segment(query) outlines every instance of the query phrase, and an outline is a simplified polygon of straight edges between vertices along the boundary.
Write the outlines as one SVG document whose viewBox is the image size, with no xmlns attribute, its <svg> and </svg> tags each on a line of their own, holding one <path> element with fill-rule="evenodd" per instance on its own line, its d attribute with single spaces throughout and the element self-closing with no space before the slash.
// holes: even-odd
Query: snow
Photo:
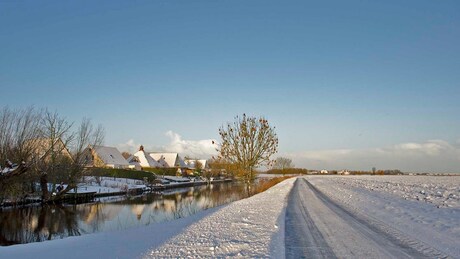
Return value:
<svg viewBox="0 0 460 259">
<path fill-rule="evenodd" d="M 390 227 L 391 231 L 400 233 L 418 241 L 419 245 L 427 245 L 454 257 L 460 257 L 460 209 L 458 195 L 460 191 L 460 176 L 322 176 L 307 176 L 308 181 L 333 200 L 357 214 L 361 213 L 369 216 Z M 433 198 L 424 199 L 429 196 Z"/>
<path fill-rule="evenodd" d="M 4 247 L 0 247 L 0 258 L 140 258 L 174 257 L 178 258 L 191 257 L 229 257 L 284 258 L 285 254 L 284 240 L 286 200 L 296 178 L 292 178 L 282 182 L 266 191 L 249 198 L 218 207 L 199 212 L 189 217 L 121 231 L 105 232 L 44 242 Z M 453 257 L 460 257 L 460 209 L 458 196 L 460 191 L 460 176 L 443 177 L 429 176 L 304 176 L 309 182 L 335 202 L 357 215 L 365 214 L 391 229 L 390 233 L 402 233 L 412 240 L 417 240 L 416 245 L 431 247 Z"/>
<path fill-rule="evenodd" d="M 277 258 L 284 257 L 284 213 L 287 196 L 295 179 L 290 179 L 279 184 L 263 193 L 261 193 L 250 198 L 238 201 L 223 207 L 219 210 L 198 222 L 190 226 L 180 234 L 170 240 L 162 246 L 151 250 L 145 257 L 160 258 L 173 255 L 180 258 L 189 257 L 248 257 L 252 258 L 273 257 Z"/>
<path fill-rule="evenodd" d="M 98 193 L 112 193 L 126 191 L 131 189 L 144 188 L 147 186 L 140 180 L 123 178 L 105 177 L 99 177 L 99 184 L 97 178 L 98 177 L 89 176 L 83 177 L 83 183 L 78 185 L 77 193 L 95 192 Z M 72 189 L 69 193 L 73 193 Z"/>
</svg>

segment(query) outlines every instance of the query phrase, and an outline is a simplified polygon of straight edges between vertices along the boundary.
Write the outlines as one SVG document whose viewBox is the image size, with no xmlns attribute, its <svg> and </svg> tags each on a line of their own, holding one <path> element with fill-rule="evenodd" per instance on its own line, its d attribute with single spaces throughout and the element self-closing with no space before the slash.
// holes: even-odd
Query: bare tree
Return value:
<svg viewBox="0 0 460 259">
<path fill-rule="evenodd" d="M 39 129 L 39 125 L 41 118 L 41 112 L 31 107 L 25 109 L 13 110 L 5 107 L 0 110 L 0 162 L 11 161 L 20 165 L 14 171 L 0 175 L 0 199 L 7 197 L 13 200 L 17 198 L 25 197 L 29 192 L 33 191 L 34 176 L 25 164 L 29 164 L 36 160 L 34 154 L 35 146 L 29 141 L 38 137 L 40 133 Z M 26 163 L 22 164 L 23 160 Z"/>
<path fill-rule="evenodd" d="M 0 112 L 0 161 L 10 160 L 18 162 L 25 161 L 29 162 L 32 159 L 34 151 L 36 147 L 29 141 L 36 138 L 40 135 L 39 125 L 41 118 L 41 112 L 36 110 L 32 107 L 21 110 L 12 110 L 5 106 Z"/>
<path fill-rule="evenodd" d="M 201 171 L 203 169 L 203 165 L 200 161 L 196 159 L 195 162 L 195 170 Z"/>
<path fill-rule="evenodd" d="M 244 113 L 242 117 L 236 116 L 234 123 L 227 123 L 226 127 L 222 126 L 219 130 L 219 134 L 222 142 L 218 145 L 219 158 L 224 159 L 237 167 L 237 174 L 243 177 L 248 181 L 253 180 L 255 176 L 254 169 L 259 166 L 264 165 L 268 165 L 272 162 L 269 158 L 278 151 L 278 138 L 275 132 L 275 128 L 270 126 L 267 120 L 263 117 L 258 118 L 254 117 L 248 117 Z"/>
<path fill-rule="evenodd" d="M 292 159 L 287 158 L 283 157 L 278 157 L 275 161 L 273 165 L 273 168 L 276 169 L 281 169 L 281 170 L 289 168 L 293 168 L 294 166 L 293 162 L 292 164 Z"/>
<path fill-rule="evenodd" d="M 61 199 L 63 195 L 70 191 L 71 189 L 76 188 L 83 175 L 88 158 L 86 156 L 85 149 L 89 146 L 94 146 L 101 145 L 103 142 L 105 133 L 102 126 L 94 127 L 89 119 L 84 118 L 76 131 L 70 132 L 67 135 L 66 140 L 66 146 L 70 148 L 70 157 L 68 156 L 64 149 L 57 149 L 52 152 L 59 152 L 54 156 L 59 157 L 59 170 L 58 174 L 51 175 L 54 183 L 60 182 L 61 181 L 67 184 L 66 188 L 59 192 L 54 196 L 50 196 L 45 189 L 43 192 L 43 198 L 44 202 L 54 201 Z M 46 172 L 42 174 L 41 183 L 43 189 L 45 183 L 48 184 L 48 175 Z"/>
<path fill-rule="evenodd" d="M 85 169 L 85 158 L 84 149 L 90 145 L 101 145 L 104 137 L 104 131 L 102 127 L 94 127 L 89 119 L 84 119 L 76 130 L 73 130 L 73 124 L 55 112 L 51 112 L 47 110 L 36 110 L 32 108 L 13 110 L 6 107 L 0 110 L 0 161 L 10 160 L 20 165 L 12 171 L 4 174 L 0 173 L 0 200 L 5 197 L 16 198 L 24 196 L 35 189 L 35 182 L 40 182 L 43 202 L 58 200 L 71 189 L 76 187 L 82 176 Z M 51 196 L 48 190 L 49 184 L 55 185 L 62 182 L 67 183 L 67 188 L 55 196 Z"/>
</svg>

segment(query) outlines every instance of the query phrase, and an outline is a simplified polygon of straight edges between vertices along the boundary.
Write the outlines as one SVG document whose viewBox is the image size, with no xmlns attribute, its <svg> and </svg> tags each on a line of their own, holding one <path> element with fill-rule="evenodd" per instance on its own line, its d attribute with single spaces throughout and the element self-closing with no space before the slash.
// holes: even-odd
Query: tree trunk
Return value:
<svg viewBox="0 0 460 259">
<path fill-rule="evenodd" d="M 42 202 L 46 202 L 48 201 L 50 197 L 48 189 L 48 186 L 47 173 L 45 172 L 41 174 L 40 179 L 40 184 L 42 192 Z"/>
</svg>

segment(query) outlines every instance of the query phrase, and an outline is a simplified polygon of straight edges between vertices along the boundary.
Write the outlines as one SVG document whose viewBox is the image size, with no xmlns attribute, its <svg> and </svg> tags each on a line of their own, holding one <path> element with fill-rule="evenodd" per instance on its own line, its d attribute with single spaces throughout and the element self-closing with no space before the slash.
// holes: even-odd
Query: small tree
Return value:
<svg viewBox="0 0 460 259">
<path fill-rule="evenodd" d="M 294 166 L 292 162 L 292 159 L 287 158 L 283 157 L 278 157 L 275 161 L 273 167 L 273 169 L 278 169 L 285 170 L 283 169 L 293 168 Z"/>
<path fill-rule="evenodd" d="M 125 151 L 121 153 L 124 158 L 127 159 L 132 156 L 132 154 L 128 152 Z"/>
<path fill-rule="evenodd" d="M 222 141 L 219 145 L 217 149 L 219 153 L 219 158 L 229 162 L 236 166 L 236 170 L 238 175 L 245 178 L 248 181 L 253 180 L 255 176 L 254 171 L 255 168 L 262 165 L 271 165 L 270 157 L 277 152 L 278 146 L 278 138 L 275 132 L 275 127 L 271 127 L 266 119 L 263 117 L 258 118 L 254 117 L 248 117 L 244 113 L 242 117 L 236 116 L 234 123 L 229 123 L 225 126 L 220 127 L 219 132 Z"/>
</svg>

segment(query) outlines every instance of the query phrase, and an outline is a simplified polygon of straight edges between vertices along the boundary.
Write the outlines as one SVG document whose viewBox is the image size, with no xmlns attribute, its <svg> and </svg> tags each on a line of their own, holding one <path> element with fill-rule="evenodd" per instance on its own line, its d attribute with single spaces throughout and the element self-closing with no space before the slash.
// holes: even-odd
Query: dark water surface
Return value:
<svg viewBox="0 0 460 259">
<path fill-rule="evenodd" d="M 133 197 L 122 196 L 102 198 L 93 203 L 73 205 L 60 205 L 32 206 L 21 208 L 6 208 L 0 209 L 0 245 L 4 246 L 25 243 L 37 242 L 106 231 L 119 230 L 166 221 L 188 216 L 202 210 L 245 198 L 251 196 L 246 185 L 238 182 L 222 183 L 212 185 L 166 190 L 161 193 L 151 193 Z"/>
</svg>

